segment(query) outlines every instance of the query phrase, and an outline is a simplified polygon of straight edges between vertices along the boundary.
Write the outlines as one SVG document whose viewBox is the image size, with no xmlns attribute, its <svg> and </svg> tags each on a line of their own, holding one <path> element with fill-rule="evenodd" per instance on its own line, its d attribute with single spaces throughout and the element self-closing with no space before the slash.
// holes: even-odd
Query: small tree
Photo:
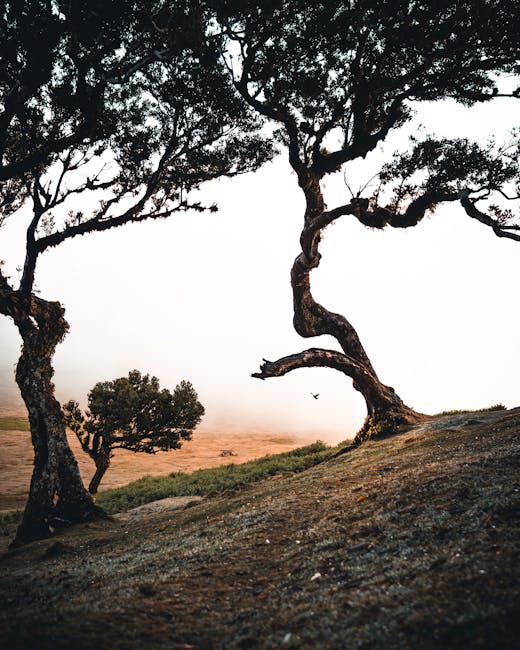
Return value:
<svg viewBox="0 0 520 650">
<path fill-rule="evenodd" d="M 94 460 L 96 471 L 89 485 L 89 493 L 95 494 L 109 465 L 115 449 L 126 449 L 130 451 L 154 454 L 159 451 L 166 451 L 181 448 L 181 440 L 190 440 L 193 432 L 204 414 L 204 408 L 198 400 L 197 393 L 190 382 L 181 381 L 172 392 L 159 386 L 159 381 L 156 377 L 142 374 L 137 370 L 132 370 L 127 376 L 110 381 L 98 382 L 88 394 L 88 411 L 82 413 L 77 402 L 72 400 L 63 406 L 66 423 L 76 435 L 83 450 Z"/>
</svg>

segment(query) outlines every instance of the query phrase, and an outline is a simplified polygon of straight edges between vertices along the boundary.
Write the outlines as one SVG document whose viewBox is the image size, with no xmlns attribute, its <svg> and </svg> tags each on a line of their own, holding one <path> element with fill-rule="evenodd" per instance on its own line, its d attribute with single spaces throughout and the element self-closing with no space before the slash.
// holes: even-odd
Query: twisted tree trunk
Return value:
<svg viewBox="0 0 520 650">
<path fill-rule="evenodd" d="M 314 348 L 270 362 L 265 360 L 258 373 L 251 375 L 261 379 L 281 376 L 295 369 L 305 367 L 326 367 L 333 368 L 352 378 L 354 388 L 363 394 L 367 407 L 367 419 L 355 438 L 358 443 L 370 437 L 390 434 L 399 430 L 402 426 L 416 422 L 424 417 L 406 405 L 392 388 L 383 384 L 379 379 L 360 341 L 356 331 L 344 316 L 331 312 L 314 300 L 310 286 L 310 273 L 320 262 L 319 246 L 321 235 L 321 230 L 347 211 L 326 211 L 320 184 L 320 177 L 307 170 L 299 172 L 299 181 L 306 198 L 306 207 L 304 227 L 300 238 L 301 252 L 295 260 L 291 273 L 294 313 L 293 323 L 296 330 L 302 337 L 307 338 L 326 334 L 335 337 L 344 352 Z M 351 214 L 355 214 L 358 207 L 355 200 L 351 205 Z"/>
<path fill-rule="evenodd" d="M 52 359 L 56 346 L 63 338 L 68 328 L 60 304 L 42 300 L 31 295 L 28 304 L 18 292 L 4 292 L 2 296 L 5 305 L 10 297 L 10 310 L 23 339 L 22 352 L 17 366 L 16 379 L 28 411 L 34 455 L 34 467 L 27 504 L 13 544 L 15 546 L 50 535 L 56 527 L 105 516 L 103 510 L 94 504 L 91 496 L 84 487 L 75 458 L 68 444 L 65 423 L 60 405 L 54 395 Z M 23 309 L 27 304 L 31 306 L 29 310 Z"/>
</svg>

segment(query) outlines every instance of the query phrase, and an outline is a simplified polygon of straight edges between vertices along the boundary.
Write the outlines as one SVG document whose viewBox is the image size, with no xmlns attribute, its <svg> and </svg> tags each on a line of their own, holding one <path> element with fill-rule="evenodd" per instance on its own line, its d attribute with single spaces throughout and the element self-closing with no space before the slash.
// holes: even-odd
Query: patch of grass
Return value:
<svg viewBox="0 0 520 650">
<path fill-rule="evenodd" d="M 473 412 L 489 412 L 496 411 L 507 410 L 506 406 L 500 403 L 487 407 L 474 410 L 470 409 L 462 410 L 454 409 L 456 410 L 447 410 L 439 413 L 435 416 L 440 416 L 461 414 Z"/>
<path fill-rule="evenodd" d="M 339 449 L 329 447 L 320 441 L 286 452 L 267 456 L 241 464 L 229 464 L 213 468 L 197 470 L 191 473 L 173 473 L 167 476 L 147 476 L 120 488 L 102 491 L 96 498 L 97 503 L 110 514 L 130 509 L 149 502 L 168 497 L 197 495 L 202 496 L 235 488 L 278 474 L 289 472 L 300 472 L 319 463 L 333 455 Z"/>
<path fill-rule="evenodd" d="M 0 417 L 0 430 L 26 431 L 30 430 L 28 417 L 4 416 L 6 417 Z"/>
<path fill-rule="evenodd" d="M 15 529 L 21 521 L 23 513 L 22 511 L 9 511 L 0 513 L 0 536 L 6 536 L 8 537 L 12 535 Z"/>
</svg>

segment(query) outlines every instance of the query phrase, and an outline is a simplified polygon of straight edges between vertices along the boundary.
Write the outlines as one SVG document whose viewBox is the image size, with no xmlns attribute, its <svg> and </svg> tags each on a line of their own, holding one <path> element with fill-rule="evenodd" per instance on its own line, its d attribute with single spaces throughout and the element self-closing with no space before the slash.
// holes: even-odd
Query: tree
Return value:
<svg viewBox="0 0 520 650">
<path fill-rule="evenodd" d="M 520 95 L 520 88 L 511 92 L 500 91 L 500 75 L 519 76 L 517 40 L 519 21 L 516 3 L 493 0 L 468 0 L 430 3 L 417 0 L 358 0 L 309 3 L 301 0 L 267 0 L 263 1 L 212 3 L 227 45 L 220 50 L 236 89 L 247 104 L 277 126 L 277 140 L 284 145 L 306 203 L 300 242 L 301 251 L 291 269 L 295 330 L 304 338 L 327 334 L 337 341 L 342 351 L 313 348 L 272 361 L 265 360 L 253 377 L 263 379 L 279 377 L 298 368 L 320 366 L 336 369 L 352 379 L 354 388 L 363 394 L 369 414 L 355 441 L 393 431 L 424 417 L 404 403 L 395 390 L 381 382 L 352 324 L 342 315 L 333 313 L 313 299 L 310 274 L 320 263 L 319 243 L 324 229 L 345 214 L 374 229 L 413 227 L 444 202 L 458 202 L 467 215 L 490 227 L 497 236 L 520 240 L 520 223 L 503 203 L 519 198 L 518 133 L 504 146 L 491 142 L 484 146 L 464 139 L 451 140 L 432 136 L 413 140 L 405 153 L 396 152 L 371 183 L 352 193 L 349 201 L 330 210 L 326 205 L 322 184 L 325 177 L 343 170 L 348 182 L 349 170 L 412 119 L 415 104 L 449 98 L 468 106 Z M 382 270 L 382 285 L 388 285 L 387 270 Z"/>
<path fill-rule="evenodd" d="M 183 440 L 191 440 L 192 434 L 204 414 L 204 409 L 191 383 L 182 380 L 171 393 L 168 389 L 160 389 L 157 377 L 142 374 L 134 369 L 125 377 L 96 384 L 88 394 L 88 411 L 82 413 L 77 402 L 71 400 L 63 406 L 66 423 L 76 435 L 84 452 L 92 458 L 97 468 L 88 488 L 91 494 L 95 494 L 104 475 L 108 468 L 115 449 L 123 449 L 151 454 L 180 448 Z"/>
<path fill-rule="evenodd" d="M 63 413 L 54 395 L 52 358 L 56 347 L 69 330 L 61 303 L 42 299 L 34 285 L 37 261 L 42 253 L 75 237 L 149 219 L 165 218 L 179 211 L 213 209 L 190 197 L 202 182 L 221 176 L 233 176 L 256 168 L 272 154 L 269 144 L 257 133 L 262 123 L 239 101 L 216 56 L 216 47 L 204 28 L 206 17 L 198 4 L 179 0 L 166 4 L 149 0 L 120 0 L 116 3 L 42 0 L 29 3 L 5 2 L 0 27 L 2 58 L 0 85 L 3 107 L 0 117 L 0 223 L 29 206 L 33 214 L 27 229 L 24 268 L 18 284 L 0 268 L 0 313 L 12 319 L 22 337 L 22 350 L 15 377 L 28 411 L 35 457 L 29 497 L 15 543 L 23 543 L 49 534 L 51 527 L 104 516 L 83 486 L 75 459 L 67 443 Z"/>
</svg>

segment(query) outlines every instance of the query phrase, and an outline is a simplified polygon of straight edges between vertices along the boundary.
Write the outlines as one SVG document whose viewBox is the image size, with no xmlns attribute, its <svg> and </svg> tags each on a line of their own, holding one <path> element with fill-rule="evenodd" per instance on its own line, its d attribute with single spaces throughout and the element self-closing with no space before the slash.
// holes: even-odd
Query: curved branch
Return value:
<svg viewBox="0 0 520 650">
<path fill-rule="evenodd" d="M 374 413 L 372 405 L 377 404 L 380 410 L 382 408 L 389 413 L 395 412 L 412 420 L 419 415 L 403 403 L 392 387 L 386 386 L 379 381 L 373 371 L 364 364 L 359 362 L 347 355 L 337 351 L 318 348 L 312 348 L 284 357 L 272 362 L 264 359 L 264 363 L 260 367 L 260 371 L 250 376 L 264 380 L 267 378 L 280 377 L 296 369 L 314 367 L 325 367 L 337 370 L 352 379 L 354 388 L 363 394 L 370 412 Z"/>
<path fill-rule="evenodd" d="M 107 218 L 102 218 L 113 203 L 119 201 L 120 195 L 105 202 L 105 206 L 98 215 L 79 224 L 67 226 L 64 230 L 56 232 L 41 238 L 36 242 L 37 254 L 41 253 L 47 249 L 58 245 L 66 239 L 96 231 L 102 231 L 123 225 L 129 222 L 137 222 L 152 218 L 165 218 L 169 216 L 175 211 L 182 208 L 178 206 L 160 211 L 153 211 L 148 213 L 138 214 L 146 205 L 147 201 L 153 196 L 160 182 L 164 169 L 170 158 L 176 143 L 175 137 L 169 143 L 159 161 L 155 170 L 151 175 L 142 196 L 130 207 L 120 215 Z M 85 190 L 91 186 L 84 185 Z"/>
<path fill-rule="evenodd" d="M 520 224 L 507 224 L 478 209 L 475 200 L 469 197 L 469 190 L 464 190 L 457 192 L 427 193 L 416 198 L 408 206 L 404 212 L 399 212 L 389 207 L 377 206 L 370 206 L 370 199 L 360 198 L 353 198 L 350 203 L 322 213 L 303 230 L 301 241 L 302 247 L 311 260 L 317 256 L 318 237 L 319 231 L 340 217 L 346 215 L 353 215 L 365 226 L 378 229 L 382 229 L 388 226 L 395 228 L 406 228 L 415 226 L 423 219 L 427 211 L 432 209 L 440 203 L 459 201 L 467 215 L 492 228 L 494 233 L 498 236 L 520 241 L 520 228 Z"/>
<path fill-rule="evenodd" d="M 254 373 L 250 376 L 264 380 L 267 378 L 280 377 L 296 369 L 302 368 L 319 366 L 333 368 L 353 378 L 355 378 L 365 371 L 363 367 L 353 359 L 346 355 L 337 351 L 318 348 L 311 348 L 304 351 L 281 358 L 273 362 L 264 359 L 264 363 L 260 367 L 260 372 Z"/>
<path fill-rule="evenodd" d="M 315 178 L 313 183 L 309 184 L 305 189 L 307 204 L 305 223 L 300 239 L 302 253 L 295 259 L 291 272 L 291 282 L 293 293 L 294 316 L 293 321 L 295 329 L 301 337 L 308 338 L 321 335 L 331 335 L 338 341 L 345 355 L 361 364 L 376 378 L 376 374 L 355 330 L 348 320 L 342 315 L 331 312 L 315 301 L 310 288 L 310 272 L 319 266 L 320 260 L 319 245 L 321 238 L 321 229 L 346 212 L 354 213 L 357 208 L 355 199 L 348 208 L 344 206 L 336 211 L 326 212 L 319 183 Z"/>
<path fill-rule="evenodd" d="M 512 225 L 503 224 L 477 208 L 474 202 L 467 196 L 463 195 L 460 199 L 460 203 L 470 217 L 492 228 L 496 236 L 512 239 L 516 241 L 520 241 L 520 233 L 510 231 L 520 231 L 520 225 L 510 224 Z"/>
<path fill-rule="evenodd" d="M 338 218 L 346 214 L 353 215 L 364 224 L 372 227 L 383 228 L 388 224 L 394 227 L 406 227 L 417 224 L 423 217 L 427 210 L 441 200 L 458 200 L 458 195 L 438 195 L 428 194 L 413 201 L 403 215 L 386 208 L 370 208 L 369 199 L 353 198 L 350 203 L 332 210 L 319 212 L 316 217 L 307 220 L 300 238 L 302 253 L 296 258 L 291 271 L 294 305 L 294 325 L 297 332 L 305 338 L 322 335 L 330 335 L 336 338 L 345 354 L 367 368 L 376 378 L 376 374 L 354 328 L 344 316 L 331 312 L 314 300 L 310 286 L 310 272 L 320 264 L 319 244 L 321 239 L 321 230 Z M 312 190 L 317 193 L 320 191 L 317 185 Z M 315 198 L 315 203 L 319 205 L 319 200 Z"/>
<path fill-rule="evenodd" d="M 153 219 L 168 218 L 173 212 L 186 208 L 183 206 L 176 206 L 172 208 L 158 212 L 149 212 L 137 215 L 138 210 L 135 206 L 118 216 L 101 220 L 94 218 L 74 226 L 69 226 L 65 230 L 51 234 L 42 238 L 37 241 L 38 251 L 40 253 L 49 248 L 55 247 L 67 239 L 93 232 L 98 232 L 121 226 L 127 223 L 137 223 L 149 219 Z"/>
<path fill-rule="evenodd" d="M 403 96 L 398 98 L 393 101 L 385 118 L 380 128 L 375 132 L 368 131 L 364 122 L 368 103 L 358 98 L 360 105 L 354 111 L 354 133 L 353 142 L 343 149 L 329 153 L 320 152 L 315 158 L 314 167 L 315 171 L 321 175 L 335 172 L 346 162 L 359 158 L 363 158 L 376 148 L 378 144 L 386 138 L 388 134 L 404 115 L 402 103 Z"/>
</svg>

